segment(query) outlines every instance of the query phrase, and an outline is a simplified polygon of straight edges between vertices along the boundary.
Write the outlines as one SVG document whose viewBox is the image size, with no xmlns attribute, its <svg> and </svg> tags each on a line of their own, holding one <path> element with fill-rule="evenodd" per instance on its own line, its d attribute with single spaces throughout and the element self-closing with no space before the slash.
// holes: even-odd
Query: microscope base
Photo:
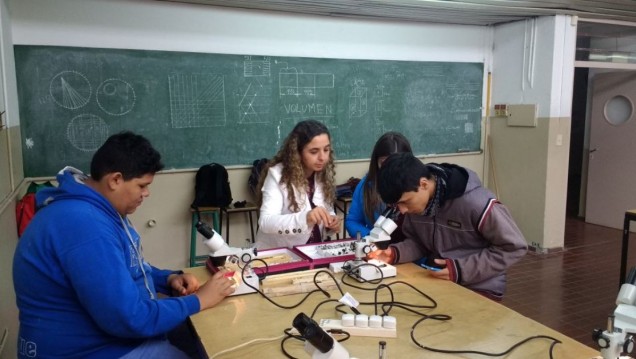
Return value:
<svg viewBox="0 0 636 359">
<path fill-rule="evenodd" d="M 224 269 L 235 272 L 231 276 L 237 284 L 235 284 L 236 288 L 234 293 L 229 295 L 232 296 L 253 293 L 257 291 L 254 289 L 249 287 L 245 282 L 246 282 L 254 288 L 259 289 L 260 282 L 259 278 L 256 274 L 251 268 L 246 270 L 244 275 L 245 279 L 244 283 L 241 277 L 241 270 L 236 264 L 228 263 L 222 267 L 218 267 L 214 265 L 210 258 L 206 262 L 206 266 L 209 272 L 213 274 L 217 272 L 221 269 Z"/>
<path fill-rule="evenodd" d="M 366 265 L 355 269 L 352 273 L 352 276 L 360 282 L 376 280 L 382 278 L 396 277 L 397 273 L 396 267 L 374 259 L 372 259 L 367 261 L 367 263 L 375 265 L 373 266 Z"/>
<path fill-rule="evenodd" d="M 355 269 L 351 273 L 352 277 L 361 282 L 375 280 L 382 278 L 396 277 L 397 273 L 396 267 L 374 259 L 372 259 L 366 262 L 362 261 L 358 263 L 354 261 L 340 262 L 330 263 L 329 269 L 334 273 L 340 273 L 348 267 L 354 268 L 361 264 L 367 263 L 375 265 L 376 267 L 367 265 L 363 265 Z"/>
<path fill-rule="evenodd" d="M 256 293 L 256 290 L 246 285 L 246 282 L 254 288 L 259 289 L 259 279 L 257 275 L 251 270 L 245 272 L 245 283 L 241 280 L 239 281 L 240 283 L 233 294 L 229 295 L 232 296 L 245 294 Z M 240 272 L 239 277 L 240 279 Z"/>
</svg>

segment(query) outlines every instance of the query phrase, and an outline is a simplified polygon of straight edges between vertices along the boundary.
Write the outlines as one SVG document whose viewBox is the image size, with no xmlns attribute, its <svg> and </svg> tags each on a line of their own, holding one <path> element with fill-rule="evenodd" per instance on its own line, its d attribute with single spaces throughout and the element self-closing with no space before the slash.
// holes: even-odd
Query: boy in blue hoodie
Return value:
<svg viewBox="0 0 636 359">
<path fill-rule="evenodd" d="M 42 206 L 22 236 L 14 255 L 13 276 L 20 322 L 18 345 L 19 358 L 133 358 L 148 357 L 187 358 L 186 354 L 166 341 L 166 333 L 183 323 L 191 315 L 215 305 L 234 291 L 221 271 L 201 286 L 194 276 L 178 271 L 161 270 L 150 265 L 143 258 L 140 237 L 128 219 L 147 195 L 155 173 L 163 168 L 159 154 L 144 137 L 127 131 L 112 136 L 96 151 L 91 162 L 91 177 L 71 167 L 64 168 L 57 175 L 58 187 L 39 191 L 36 196 L 37 206 Z M 168 295 L 176 293 L 175 297 L 157 298 L 157 291 Z"/>
</svg>

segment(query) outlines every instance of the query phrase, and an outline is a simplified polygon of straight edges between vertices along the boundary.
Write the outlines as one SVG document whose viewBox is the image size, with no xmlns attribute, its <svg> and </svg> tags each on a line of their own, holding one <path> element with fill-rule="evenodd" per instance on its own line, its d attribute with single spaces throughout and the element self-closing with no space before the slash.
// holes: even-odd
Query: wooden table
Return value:
<svg viewBox="0 0 636 359">
<path fill-rule="evenodd" d="M 554 359 L 572 358 L 581 359 L 597 357 L 599 352 L 493 301 L 451 282 L 432 278 L 421 268 L 409 263 L 398 266 L 398 278 L 386 278 L 385 282 L 403 280 L 415 286 L 433 298 L 438 304 L 437 308 L 419 310 L 426 314 L 446 314 L 452 316 L 452 320 L 444 322 L 427 319 L 416 328 L 415 335 L 419 342 L 428 347 L 456 350 L 476 350 L 490 352 L 501 352 L 527 337 L 538 335 L 546 335 L 562 340 L 554 349 Z M 317 303 L 326 299 L 324 295 L 314 294 L 297 309 L 281 309 L 268 302 L 257 293 L 227 298 L 217 306 L 194 315 L 190 319 L 207 354 L 211 356 L 221 351 L 258 338 L 271 338 L 283 335 L 283 329 L 292 327 L 293 318 L 302 311 L 310 317 Z M 410 336 L 411 327 L 421 317 L 395 307 L 390 314 L 397 317 L 397 338 L 352 337 L 341 343 L 353 358 L 378 358 L 378 341 L 386 341 L 388 358 L 484 358 L 476 355 L 441 354 L 422 349 L 414 344 Z M 255 343 L 219 356 L 219 358 L 283 358 L 279 340 Z M 548 358 L 551 340 L 539 339 L 527 342 L 504 358 Z M 423 297 L 404 286 L 394 288 L 396 300 L 413 303 L 430 304 Z M 336 319 L 340 317 L 334 310 L 334 305 L 328 304 L 320 307 L 314 318 L 318 323 L 322 319 Z M 286 351 L 298 358 L 311 358 L 302 350 L 302 342 L 292 339 L 285 343 Z M 360 302 L 373 302 L 373 293 L 345 286 L 343 290 L 350 293 Z M 273 299 L 280 304 L 289 305 L 297 303 L 303 295 L 297 294 Z M 185 269 L 203 280 L 210 277 L 203 267 Z M 373 307 L 365 305 L 358 308 L 365 314 L 374 314 Z M 333 298 L 339 298 L 338 291 L 331 291 Z"/>
</svg>

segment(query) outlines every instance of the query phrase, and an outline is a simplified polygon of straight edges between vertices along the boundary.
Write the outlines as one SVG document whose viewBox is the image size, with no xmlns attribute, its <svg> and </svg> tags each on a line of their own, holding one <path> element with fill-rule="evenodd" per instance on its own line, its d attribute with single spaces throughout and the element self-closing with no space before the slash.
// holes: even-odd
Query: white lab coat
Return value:
<svg viewBox="0 0 636 359">
<path fill-rule="evenodd" d="M 262 204 L 260 208 L 259 228 L 256 237 L 256 248 L 261 249 L 284 247 L 290 247 L 306 244 L 310 237 L 312 228 L 307 227 L 307 213 L 312 209 L 306 192 L 300 193 L 294 188 L 296 199 L 299 206 L 299 212 L 290 212 L 289 205 L 288 192 L 286 186 L 281 181 L 283 165 L 279 163 L 269 168 L 267 175 L 262 188 Z M 327 209 L 330 214 L 335 215 L 333 205 L 325 202 L 322 183 L 316 178 L 313 202 L 316 206 L 321 206 Z M 321 233 L 325 230 L 321 224 L 320 228 Z"/>
</svg>

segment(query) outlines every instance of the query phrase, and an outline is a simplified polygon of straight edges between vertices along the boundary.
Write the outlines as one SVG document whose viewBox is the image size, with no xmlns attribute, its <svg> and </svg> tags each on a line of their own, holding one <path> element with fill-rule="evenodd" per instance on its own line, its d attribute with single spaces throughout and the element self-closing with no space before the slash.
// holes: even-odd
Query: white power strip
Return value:
<svg viewBox="0 0 636 359">
<path fill-rule="evenodd" d="M 397 331 L 395 325 L 393 328 L 377 327 L 371 327 L 347 326 L 343 326 L 342 320 L 336 319 L 321 319 L 319 324 L 322 329 L 326 331 L 334 329 L 344 331 L 348 333 L 352 336 L 381 337 L 379 338 L 397 338 Z"/>
</svg>

